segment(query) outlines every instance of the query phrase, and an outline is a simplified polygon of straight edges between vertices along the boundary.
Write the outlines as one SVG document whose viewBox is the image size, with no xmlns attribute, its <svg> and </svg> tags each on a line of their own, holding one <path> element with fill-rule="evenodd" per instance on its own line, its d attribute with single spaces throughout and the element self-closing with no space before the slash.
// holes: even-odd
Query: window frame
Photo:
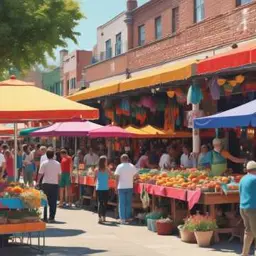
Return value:
<svg viewBox="0 0 256 256">
<path fill-rule="evenodd" d="M 122 32 L 121 32 L 117 34 L 116 35 L 115 53 L 115 56 L 119 56 L 118 55 L 122 54 Z M 119 50 L 119 52 L 116 51 Z M 119 39 L 121 40 L 116 40 Z M 119 49 L 118 47 L 119 45 Z"/>
<path fill-rule="evenodd" d="M 177 32 L 178 28 L 179 21 L 178 20 L 176 24 L 176 17 L 175 15 L 177 15 L 177 18 L 179 18 L 179 8 L 178 6 L 172 9 L 172 34 L 175 34 Z"/>
<path fill-rule="evenodd" d="M 205 0 L 194 0 L 194 23 L 198 23 L 204 20 L 205 18 Z M 201 17 L 200 21 L 198 18 L 197 11 L 200 9 L 198 8 L 202 8 L 201 13 L 203 13 L 203 17 Z M 197 6 L 197 1 L 203 1 L 198 5 Z"/>
<path fill-rule="evenodd" d="M 250 0 L 249 1 L 251 2 L 243 3 L 241 2 L 244 0 L 236 0 L 236 7 L 242 6 L 248 4 L 252 3 L 254 1 Z"/>
<path fill-rule="evenodd" d="M 155 38 L 156 40 L 160 40 L 161 39 L 163 35 L 162 34 L 162 18 L 163 17 L 159 16 L 155 18 Z M 160 35 L 158 35 L 158 26 L 160 24 Z M 158 21 L 160 21 L 160 23 L 158 24 Z"/>
<path fill-rule="evenodd" d="M 105 47 L 106 57 L 105 55 L 106 58 L 104 59 L 108 59 L 112 58 L 112 41 L 113 40 L 109 39 L 105 41 Z M 109 51 L 110 55 L 108 57 L 108 48 L 110 52 Z M 107 46 L 108 42 L 109 44 L 109 49 Z"/>
<path fill-rule="evenodd" d="M 138 26 L 138 44 L 139 46 L 143 46 L 145 43 L 145 36 L 146 32 L 145 31 L 145 24 L 141 24 L 143 25 Z M 142 30 L 143 28 L 143 35 L 144 37 L 142 41 L 142 35 L 141 37 L 142 33 L 141 35 Z"/>
</svg>

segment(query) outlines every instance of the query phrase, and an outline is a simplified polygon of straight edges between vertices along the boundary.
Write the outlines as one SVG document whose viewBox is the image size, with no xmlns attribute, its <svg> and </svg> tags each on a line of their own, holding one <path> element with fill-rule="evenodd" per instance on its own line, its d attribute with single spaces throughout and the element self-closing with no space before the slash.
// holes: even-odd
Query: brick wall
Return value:
<svg viewBox="0 0 256 256">
<path fill-rule="evenodd" d="M 124 55 L 91 66 L 86 69 L 86 78 L 88 82 L 110 77 L 124 73 L 126 68 L 134 71 L 150 67 L 175 60 L 193 54 L 211 49 L 217 48 L 241 41 L 250 39 L 256 37 L 256 0 L 251 4 L 235 8 L 235 0 L 205 0 L 206 15 L 206 19 L 198 24 L 194 24 L 193 4 L 193 0 L 176 0 L 171 1 L 159 0 L 151 0 L 151 2 L 145 5 L 146 9 L 140 8 L 135 11 L 134 16 L 134 27 L 142 24 L 146 24 L 146 39 L 149 43 L 141 47 L 136 47 Z M 154 42 L 154 19 L 162 12 L 163 30 L 165 37 L 161 40 Z M 179 5 L 179 29 L 175 35 L 171 35 L 171 9 Z M 137 28 L 134 37 L 134 44 L 138 41 Z"/>
</svg>

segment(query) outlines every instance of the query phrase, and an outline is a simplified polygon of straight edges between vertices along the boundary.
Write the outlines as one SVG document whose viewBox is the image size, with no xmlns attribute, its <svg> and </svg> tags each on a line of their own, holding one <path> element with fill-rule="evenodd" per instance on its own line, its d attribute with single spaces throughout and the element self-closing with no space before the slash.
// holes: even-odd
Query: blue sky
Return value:
<svg viewBox="0 0 256 256">
<path fill-rule="evenodd" d="M 80 49 L 91 50 L 96 43 L 96 31 L 97 27 L 105 23 L 121 12 L 125 10 L 126 6 L 126 0 L 79 0 L 81 4 L 82 13 L 83 12 L 87 18 L 82 20 L 76 30 L 82 34 L 78 38 L 78 46 L 72 42 L 68 42 L 68 51 L 72 51 L 76 49 Z M 138 4 L 141 5 L 149 1 L 150 0 L 138 0 Z M 56 60 L 53 62 L 57 62 L 58 65 L 58 53 L 60 49 L 56 49 Z"/>
</svg>

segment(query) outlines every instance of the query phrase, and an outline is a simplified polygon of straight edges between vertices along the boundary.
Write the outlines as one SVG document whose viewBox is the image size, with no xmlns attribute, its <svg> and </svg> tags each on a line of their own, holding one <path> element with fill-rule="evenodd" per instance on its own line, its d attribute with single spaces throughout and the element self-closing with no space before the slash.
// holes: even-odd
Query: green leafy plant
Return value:
<svg viewBox="0 0 256 256">
<path fill-rule="evenodd" d="M 208 231 L 212 231 L 218 228 L 217 223 L 216 225 L 216 220 L 211 217 L 207 215 L 206 216 L 198 214 L 191 216 L 185 220 L 185 222 L 183 228 L 184 229 L 192 232 L 197 231 L 203 231 L 201 232 Z"/>
</svg>

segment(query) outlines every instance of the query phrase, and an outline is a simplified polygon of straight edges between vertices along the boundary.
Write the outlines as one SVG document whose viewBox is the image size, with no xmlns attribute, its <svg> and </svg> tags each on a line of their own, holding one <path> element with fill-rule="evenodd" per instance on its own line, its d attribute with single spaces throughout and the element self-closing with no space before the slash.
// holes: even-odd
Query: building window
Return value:
<svg viewBox="0 0 256 256">
<path fill-rule="evenodd" d="M 252 3 L 252 0 L 236 0 L 236 5 L 239 6 L 250 3 Z"/>
<path fill-rule="evenodd" d="M 76 80 L 77 79 L 74 78 L 70 79 L 69 86 L 69 90 L 75 89 L 76 87 Z"/>
<path fill-rule="evenodd" d="M 161 17 L 157 17 L 155 20 L 155 37 L 157 40 L 161 38 L 162 36 L 162 22 Z"/>
<path fill-rule="evenodd" d="M 142 25 L 138 27 L 138 42 L 139 46 L 143 46 L 145 43 L 145 25 Z"/>
<path fill-rule="evenodd" d="M 205 17 L 205 13 L 204 0 L 194 0 L 194 19 L 196 23 L 202 21 Z"/>
<path fill-rule="evenodd" d="M 122 34 L 120 33 L 116 35 L 116 41 L 115 50 L 115 54 L 116 56 L 121 54 L 122 52 Z"/>
<path fill-rule="evenodd" d="M 112 52 L 111 39 L 110 39 L 105 42 L 106 52 L 106 59 L 112 58 Z"/>
<path fill-rule="evenodd" d="M 172 10 L 172 33 L 176 33 L 177 29 L 178 31 L 179 21 L 179 8 L 177 7 L 173 9 Z"/>
</svg>

